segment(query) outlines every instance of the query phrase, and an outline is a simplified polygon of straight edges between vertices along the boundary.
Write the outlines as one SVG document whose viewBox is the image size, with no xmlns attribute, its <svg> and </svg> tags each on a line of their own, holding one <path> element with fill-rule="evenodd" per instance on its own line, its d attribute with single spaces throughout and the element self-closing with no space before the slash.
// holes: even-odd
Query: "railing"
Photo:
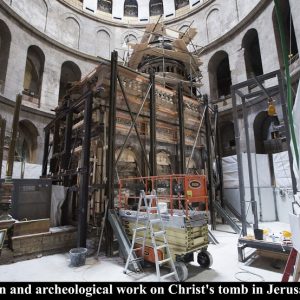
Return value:
<svg viewBox="0 0 300 300">
<path fill-rule="evenodd" d="M 201 204 L 205 204 L 205 210 L 208 211 L 207 180 L 205 175 L 165 175 L 163 176 L 144 177 L 120 179 L 119 182 L 118 205 L 119 209 L 133 207 L 137 203 L 140 196 L 140 191 L 143 190 L 147 193 L 151 193 L 154 189 L 156 191 L 157 197 L 159 203 L 166 203 L 172 217 L 175 209 L 177 209 L 185 211 L 186 216 L 189 217 L 192 211 L 199 210 L 203 210 Z"/>
</svg>

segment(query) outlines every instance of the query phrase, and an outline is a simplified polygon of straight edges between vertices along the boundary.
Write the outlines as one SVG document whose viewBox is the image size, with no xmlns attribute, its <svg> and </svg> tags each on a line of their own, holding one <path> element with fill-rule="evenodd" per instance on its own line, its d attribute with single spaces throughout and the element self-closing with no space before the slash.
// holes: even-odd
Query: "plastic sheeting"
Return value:
<svg viewBox="0 0 300 300">
<path fill-rule="evenodd" d="M 269 163 L 267 155 L 251 154 L 252 160 L 253 177 L 254 183 L 254 187 L 262 187 L 266 188 L 271 187 L 271 179 Z M 239 178 L 238 171 L 237 156 L 231 156 L 223 158 L 223 174 L 224 188 L 239 188 Z M 250 187 L 249 175 L 247 155 L 246 154 L 242 154 L 244 180 L 245 188 Z"/>
<path fill-rule="evenodd" d="M 295 101 L 294 110 L 293 108 L 294 125 L 297 142 L 298 147 L 298 151 L 300 151 L 300 146 L 299 148 L 300 142 L 300 126 L 299 122 L 300 118 L 300 82 L 298 88 L 298 89 Z M 297 179 L 298 191 L 300 191 L 300 170 L 297 165 L 296 160 L 295 158 L 294 161 L 294 172 Z"/>
<path fill-rule="evenodd" d="M 291 176 L 289 159 L 288 152 L 283 152 L 281 153 L 275 154 L 273 155 L 274 173 L 276 182 L 276 186 L 277 188 L 286 189 L 292 189 L 292 181 Z"/>
<path fill-rule="evenodd" d="M 24 179 L 39 179 L 42 173 L 42 165 L 25 163 L 25 166 Z M 20 179 L 21 177 L 22 163 L 20 162 L 14 162 L 13 174 L 13 178 L 16 179 Z M 5 178 L 6 166 L 7 161 L 3 161 L 2 166 L 2 174 L 1 178 Z"/>
</svg>

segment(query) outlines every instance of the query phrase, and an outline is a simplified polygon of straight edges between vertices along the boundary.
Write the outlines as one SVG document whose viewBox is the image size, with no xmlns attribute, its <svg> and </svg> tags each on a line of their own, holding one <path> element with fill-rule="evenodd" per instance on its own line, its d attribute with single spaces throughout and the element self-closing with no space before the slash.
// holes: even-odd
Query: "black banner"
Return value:
<svg viewBox="0 0 300 300">
<path fill-rule="evenodd" d="M 124 283 L 55 283 L 52 282 L 48 283 L 0 283 L 0 295 L 10 296 L 23 295 L 21 296 L 44 295 L 67 295 L 84 297 L 88 298 L 97 297 L 100 295 L 130 295 L 134 296 L 161 295 L 204 295 L 208 296 L 221 295 L 219 296 L 228 295 L 280 295 L 300 295 L 300 285 L 289 283 L 284 284 L 276 283 L 188 283 L 132 283 L 128 282 Z"/>
</svg>

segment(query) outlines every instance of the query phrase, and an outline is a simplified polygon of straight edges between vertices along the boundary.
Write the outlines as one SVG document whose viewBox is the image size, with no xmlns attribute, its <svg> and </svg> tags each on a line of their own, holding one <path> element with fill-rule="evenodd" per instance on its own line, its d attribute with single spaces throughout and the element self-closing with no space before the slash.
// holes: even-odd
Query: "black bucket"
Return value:
<svg viewBox="0 0 300 300">
<path fill-rule="evenodd" d="M 254 235 L 256 240 L 263 240 L 263 230 L 261 229 L 254 229 Z"/>
<path fill-rule="evenodd" d="M 70 257 L 70 266 L 73 267 L 79 267 L 85 265 L 87 250 L 86 248 L 74 248 L 69 251 Z"/>
</svg>

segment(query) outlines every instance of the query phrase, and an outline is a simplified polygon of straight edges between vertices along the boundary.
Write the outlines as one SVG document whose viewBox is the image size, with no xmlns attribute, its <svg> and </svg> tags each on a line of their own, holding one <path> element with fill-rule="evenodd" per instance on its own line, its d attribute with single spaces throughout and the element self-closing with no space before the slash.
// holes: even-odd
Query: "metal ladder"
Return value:
<svg viewBox="0 0 300 300">
<path fill-rule="evenodd" d="M 128 256 L 125 267 L 124 272 L 126 275 L 129 266 L 137 262 L 145 260 L 142 258 L 134 258 L 134 254 L 138 251 L 142 250 L 142 255 L 144 253 L 148 230 L 150 229 L 151 240 L 154 253 L 156 270 L 158 282 L 174 276 L 177 282 L 179 282 L 178 274 L 172 257 L 170 251 L 168 243 L 166 236 L 166 231 L 161 217 L 160 208 L 157 202 L 157 197 L 155 192 L 150 195 L 146 195 L 143 190 L 140 195 L 137 212 L 136 219 L 135 227 L 133 231 L 132 243 L 129 255 Z M 165 275 L 161 276 L 161 272 L 160 268 L 165 264 L 169 264 L 171 271 Z M 159 260 L 158 251 L 164 249 L 166 254 L 163 260 Z M 163 237 L 163 244 L 158 246 L 155 238 Z M 143 236 L 139 238 L 136 234 L 143 231 Z M 138 248 L 134 248 L 136 243 L 143 245 Z M 157 232 L 153 226 L 158 225 L 159 229 Z M 147 214 L 141 214 L 141 210 L 145 210 Z"/>
</svg>

